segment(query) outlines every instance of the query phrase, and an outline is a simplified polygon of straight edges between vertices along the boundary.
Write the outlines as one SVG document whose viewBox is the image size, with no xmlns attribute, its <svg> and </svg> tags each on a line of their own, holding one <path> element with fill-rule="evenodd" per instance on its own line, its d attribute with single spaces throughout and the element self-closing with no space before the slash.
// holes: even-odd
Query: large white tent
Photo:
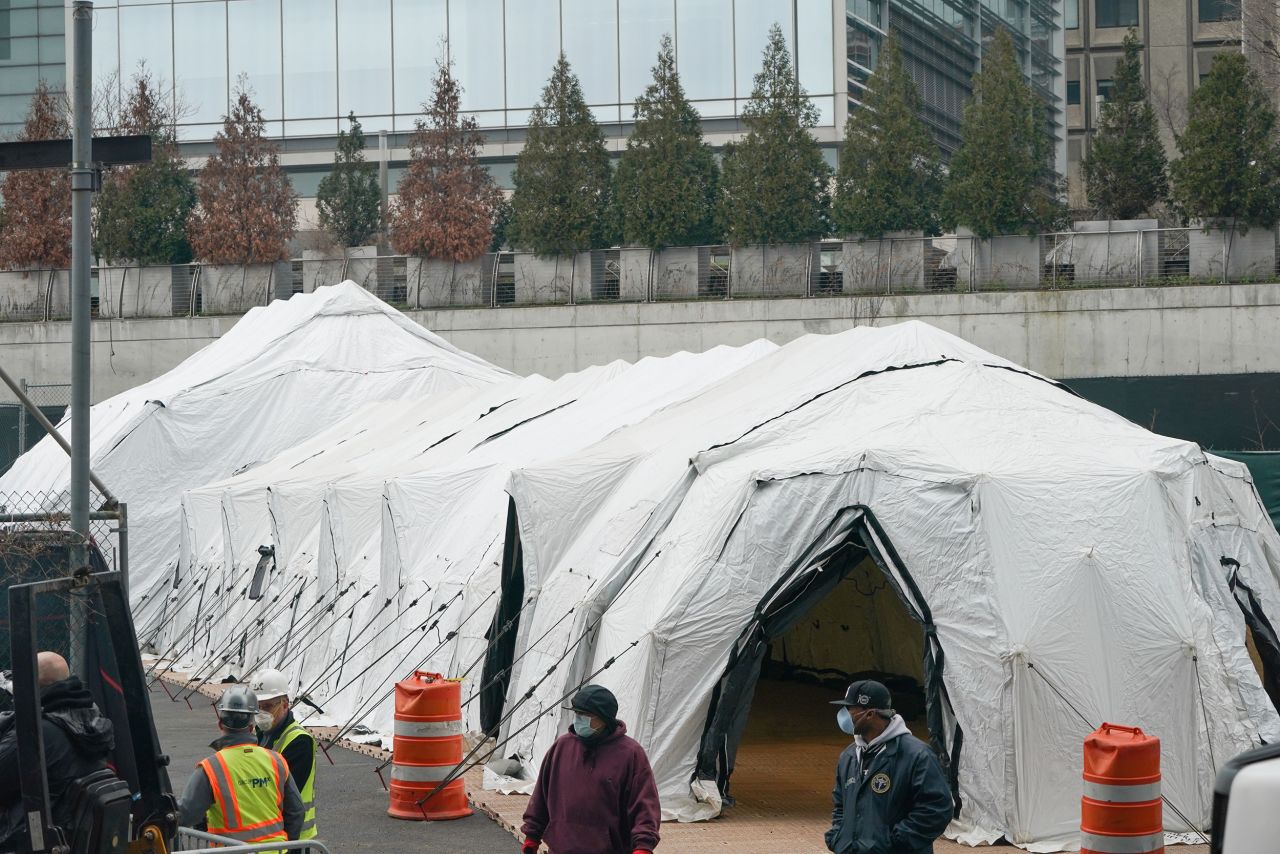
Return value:
<svg viewBox="0 0 1280 854">
<path fill-rule="evenodd" d="M 1078 843 L 1081 739 L 1102 720 L 1140 725 L 1162 739 L 1164 793 L 1192 824 L 1207 825 L 1215 761 L 1280 735 L 1280 719 L 1246 650 L 1247 628 L 1259 646 L 1275 647 L 1274 620 L 1280 612 L 1280 543 L 1243 465 L 1207 455 L 1195 444 L 1154 435 L 1056 384 L 929 326 L 914 323 L 799 339 L 701 393 L 583 451 L 515 471 L 509 483 L 518 548 L 507 542 L 500 618 L 519 617 L 518 641 L 509 656 L 489 662 L 486 674 L 515 666 L 503 706 L 485 710 L 486 725 L 501 721 L 502 760 L 490 766 L 508 787 L 535 776 L 541 755 L 566 724 L 562 698 L 588 678 L 614 689 L 630 731 L 649 751 L 666 817 L 693 820 L 716 816 L 767 645 L 821 602 L 862 559 L 872 560 L 919 628 L 930 738 L 947 760 L 962 807 L 948 834 L 974 844 L 1005 838 L 1036 851 L 1062 850 Z M 1186 821 L 1170 810 L 1165 828 L 1186 831 Z"/>
<path fill-rule="evenodd" d="M 91 408 L 91 467 L 129 509 L 131 590 L 136 608 L 172 564 L 179 547 L 179 507 L 183 491 L 258 465 L 375 401 L 442 393 L 459 388 L 481 388 L 512 375 L 456 348 L 349 281 L 251 310 L 229 331 L 161 377 L 103 401 Z M 0 477 L 0 495 L 28 496 L 48 507 L 63 506 L 71 472 L 66 454 L 47 436 Z M 69 417 L 59 427 L 65 435 L 71 430 Z"/>
<path fill-rule="evenodd" d="M 680 401 L 778 348 L 767 341 L 595 367 L 551 381 L 537 377 L 500 383 L 487 388 L 379 405 L 243 474 L 188 491 L 183 500 L 183 552 L 153 636 L 143 631 L 154 652 L 178 661 L 199 678 L 243 673 L 266 664 L 283 667 L 335 724 L 356 718 L 374 729 L 390 729 L 389 684 L 411 669 L 424 668 L 466 678 L 463 689 L 475 692 L 496 602 L 508 501 L 504 486 L 512 468 L 577 450 Z M 259 599 L 247 595 L 263 547 L 275 550 Z M 469 704 L 467 718 L 476 727 L 480 703 Z"/>
</svg>

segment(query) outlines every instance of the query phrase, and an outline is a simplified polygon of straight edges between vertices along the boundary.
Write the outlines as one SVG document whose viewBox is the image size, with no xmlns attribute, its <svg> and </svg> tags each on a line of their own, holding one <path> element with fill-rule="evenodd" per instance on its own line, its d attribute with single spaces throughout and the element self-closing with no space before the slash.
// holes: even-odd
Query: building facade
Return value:
<svg viewBox="0 0 1280 854">
<path fill-rule="evenodd" d="M 622 150 L 631 125 L 634 99 L 648 84 L 662 34 L 672 35 L 683 86 L 702 117 L 708 140 L 715 147 L 736 138 L 770 26 L 780 24 L 795 57 L 796 73 L 821 117 L 815 135 L 834 166 L 846 118 L 856 108 L 885 37 L 895 34 L 921 94 L 924 119 L 946 155 L 957 147 L 963 109 L 984 46 L 1000 26 L 1012 31 L 1028 78 L 1047 103 L 1049 125 L 1059 143 L 1058 170 L 1067 171 L 1062 0 L 99 0 L 94 13 L 94 78 L 124 87 L 141 66 L 172 89 L 180 118 L 179 137 L 194 167 L 200 164 L 238 86 L 250 88 L 282 150 L 282 159 L 303 199 L 303 222 L 313 213 L 309 201 L 332 161 L 335 137 L 350 111 L 358 116 L 385 169 L 391 193 L 408 157 L 408 140 L 429 91 L 437 60 L 447 56 L 463 89 L 462 104 L 486 133 L 482 156 L 499 183 L 507 187 L 528 120 L 558 53 L 563 50 L 582 82 L 589 103 L 613 150 Z M 35 80 L 43 75 L 55 88 L 65 84 L 65 13 L 59 0 L 0 0 L 0 17 L 9 19 L 11 53 L 31 61 L 0 61 L 6 100 L 0 101 L 0 134 L 18 131 Z"/>
<path fill-rule="evenodd" d="M 1208 72 L 1215 53 L 1242 50 L 1242 27 L 1239 0 L 1066 0 L 1065 13 L 1066 54 L 1066 120 L 1068 131 L 1068 181 L 1070 206 L 1077 210 L 1089 210 L 1087 195 L 1080 168 L 1112 81 L 1115 66 L 1122 53 L 1122 40 L 1132 27 L 1143 45 L 1143 69 L 1150 100 L 1157 114 L 1167 150 L 1174 155 L 1174 134 L 1182 131 L 1190 95 Z"/>
<path fill-rule="evenodd" d="M 66 90 L 66 47 L 67 15 L 63 0 L 0 0 L 0 138 L 10 138 L 20 131 L 39 81 L 43 80 L 54 90 Z"/>
</svg>

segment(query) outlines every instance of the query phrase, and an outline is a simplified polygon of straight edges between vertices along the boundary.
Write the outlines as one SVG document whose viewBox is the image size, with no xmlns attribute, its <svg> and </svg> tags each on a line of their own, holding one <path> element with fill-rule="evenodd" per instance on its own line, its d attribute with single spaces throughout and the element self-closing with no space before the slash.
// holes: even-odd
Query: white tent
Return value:
<svg viewBox="0 0 1280 854">
<path fill-rule="evenodd" d="M 131 588 L 135 607 L 174 562 L 179 550 L 178 508 L 183 491 L 258 465 L 374 401 L 447 392 L 459 388 L 477 388 L 508 378 L 510 374 L 456 348 L 349 281 L 251 310 L 224 335 L 161 377 L 99 403 L 91 409 L 91 467 L 119 499 L 129 503 Z M 32 495 L 52 506 L 60 505 L 70 484 L 68 457 L 48 436 L 0 477 L 0 495 Z M 59 428 L 69 434 L 69 418 Z"/>
<path fill-rule="evenodd" d="M 184 498 L 184 545 L 177 586 L 167 594 L 168 617 L 152 646 L 198 674 L 242 673 L 267 663 L 284 668 L 336 724 L 356 717 L 375 729 L 390 729 L 389 684 L 411 669 L 426 668 L 466 678 L 463 690 L 476 691 L 495 605 L 508 500 L 503 488 L 512 468 L 579 449 L 685 398 L 777 348 L 760 340 L 750 345 L 591 368 L 553 381 L 532 377 L 421 402 L 406 401 L 378 406 L 244 474 L 189 491 Z M 269 573 L 260 600 L 244 595 L 263 546 L 274 546 L 274 572 Z M 476 724 L 478 702 L 467 706 L 468 720 Z"/>
<path fill-rule="evenodd" d="M 566 725 L 561 699 L 587 678 L 614 689 L 631 732 L 649 751 L 667 818 L 704 820 L 722 809 L 717 783 L 730 773 L 766 645 L 822 601 L 864 557 L 872 560 L 919 628 L 930 735 L 955 774 L 962 809 L 948 834 L 973 844 L 1006 838 L 1034 850 L 1060 850 L 1077 844 L 1082 738 L 1102 720 L 1139 724 L 1162 739 L 1164 793 L 1193 824 L 1208 824 L 1214 763 L 1260 742 L 1280 739 L 1280 720 L 1246 651 L 1246 625 L 1259 645 L 1274 645 L 1273 621 L 1280 612 L 1280 541 L 1243 466 L 1204 454 L 1195 444 L 1157 436 L 1043 378 L 921 323 L 799 339 L 704 392 L 584 451 L 514 472 L 509 485 L 520 536 L 519 550 L 507 545 L 503 610 L 520 609 L 519 639 L 509 661 L 495 661 L 485 671 L 516 665 L 503 709 L 486 709 L 489 724 L 503 711 L 503 757 L 491 770 L 529 780 L 548 745 Z M 1186 831 L 1185 821 L 1169 811 L 1165 828 Z"/>
</svg>

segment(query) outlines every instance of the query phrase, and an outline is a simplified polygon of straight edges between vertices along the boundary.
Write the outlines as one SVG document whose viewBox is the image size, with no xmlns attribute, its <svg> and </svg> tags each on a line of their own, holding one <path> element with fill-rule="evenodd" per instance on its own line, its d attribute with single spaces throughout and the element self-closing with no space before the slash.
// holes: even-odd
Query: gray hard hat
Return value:
<svg viewBox="0 0 1280 854">
<path fill-rule="evenodd" d="M 253 727 L 255 716 L 258 711 L 258 699 L 248 685 L 238 684 L 225 689 L 215 706 L 220 721 L 226 730 L 237 731 L 248 730 Z"/>
</svg>

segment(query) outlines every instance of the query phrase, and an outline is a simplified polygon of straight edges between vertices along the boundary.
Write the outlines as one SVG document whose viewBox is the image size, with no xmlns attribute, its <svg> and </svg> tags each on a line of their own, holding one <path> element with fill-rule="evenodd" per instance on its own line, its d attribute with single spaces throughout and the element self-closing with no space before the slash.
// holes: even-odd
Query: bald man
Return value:
<svg viewBox="0 0 1280 854">
<path fill-rule="evenodd" d="M 66 792 L 73 781 L 108 766 L 107 759 L 114 745 L 113 724 L 99 713 L 89 692 L 77 677 L 71 675 L 66 660 L 55 652 L 43 651 L 37 655 L 37 671 L 43 717 L 42 725 L 49 794 L 55 824 L 66 827 L 72 818 Z M 11 712 L 0 717 L 0 851 L 10 850 L 26 830 L 22 807 L 16 732 Z M 15 693 L 23 689 L 15 685 Z"/>
</svg>

